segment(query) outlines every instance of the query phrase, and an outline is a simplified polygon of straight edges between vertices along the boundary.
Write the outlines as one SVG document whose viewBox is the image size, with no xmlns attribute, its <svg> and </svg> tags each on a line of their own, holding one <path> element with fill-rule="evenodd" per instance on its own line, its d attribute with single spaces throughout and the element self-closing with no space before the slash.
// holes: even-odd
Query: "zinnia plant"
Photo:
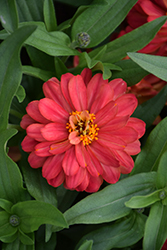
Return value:
<svg viewBox="0 0 167 250">
<path fill-rule="evenodd" d="M 130 117 L 137 106 L 137 98 L 132 94 L 126 94 L 127 84 L 121 79 L 116 79 L 109 82 L 103 79 L 101 73 L 94 75 L 91 79 L 91 70 L 85 68 L 80 75 L 74 76 L 69 73 L 62 75 L 60 83 L 57 78 L 52 78 L 42 85 L 45 98 L 38 101 L 33 101 L 29 103 L 26 109 L 27 113 L 23 118 L 21 122 L 21 127 L 26 129 L 27 135 L 22 143 L 23 150 L 30 153 L 28 160 L 32 168 L 37 168 L 42 167 L 42 174 L 47 180 L 50 185 L 56 187 L 64 183 L 65 187 L 72 190 L 92 192 L 97 191 L 104 180 L 110 183 L 116 183 L 119 179 L 121 173 L 126 174 L 130 173 L 135 163 L 130 156 L 140 153 L 140 144 L 139 140 L 143 135 L 145 131 L 145 123 L 141 120 Z"/>
<path fill-rule="evenodd" d="M 0 198 L 0 249 L 7 250 L 68 250 L 165 250 L 167 239 L 167 100 L 167 46 L 167 0 L 29 0 L 0 0 Z"/>
</svg>

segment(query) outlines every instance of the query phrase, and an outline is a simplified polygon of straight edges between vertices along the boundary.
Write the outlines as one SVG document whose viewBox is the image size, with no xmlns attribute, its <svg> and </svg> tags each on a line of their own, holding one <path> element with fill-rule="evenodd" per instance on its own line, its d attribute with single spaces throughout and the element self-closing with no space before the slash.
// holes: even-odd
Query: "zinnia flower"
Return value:
<svg viewBox="0 0 167 250">
<path fill-rule="evenodd" d="M 121 79 L 115 79 L 110 82 L 102 79 L 102 74 L 98 73 L 92 77 L 90 69 L 84 69 L 80 75 L 75 76 L 70 73 L 63 74 L 60 82 L 54 77 L 43 84 L 43 91 L 46 98 L 30 102 L 26 108 L 27 114 L 23 116 L 21 123 L 21 127 L 26 129 L 27 134 L 22 143 L 23 150 L 30 153 L 28 160 L 32 168 L 37 168 L 42 167 L 42 174 L 47 180 L 50 185 L 57 187 L 63 183 L 66 189 L 81 191 L 94 192 L 98 190 L 102 183 L 103 179 L 109 183 L 114 183 L 118 181 L 121 173 L 126 174 L 130 173 L 134 165 L 134 163 L 130 155 L 134 155 L 140 153 L 140 145 L 139 138 L 145 133 L 145 123 L 141 120 L 129 117 L 137 106 L 137 98 L 132 94 L 126 94 L 127 84 Z"/>
</svg>

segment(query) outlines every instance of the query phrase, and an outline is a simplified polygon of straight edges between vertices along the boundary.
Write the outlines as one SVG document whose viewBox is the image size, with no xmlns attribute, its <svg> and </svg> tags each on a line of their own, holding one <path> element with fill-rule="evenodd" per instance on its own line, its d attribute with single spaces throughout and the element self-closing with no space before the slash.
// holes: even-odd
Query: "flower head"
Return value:
<svg viewBox="0 0 167 250">
<path fill-rule="evenodd" d="M 101 73 L 97 74 L 92 77 L 90 69 L 84 69 L 80 75 L 75 76 L 69 73 L 62 75 L 60 83 L 56 78 L 52 78 L 43 84 L 43 90 L 45 97 L 38 101 L 31 101 L 26 108 L 27 114 L 23 116 L 21 123 L 21 127 L 26 129 L 27 134 L 22 143 L 23 150 L 30 153 L 28 160 L 32 168 L 37 168 L 42 167 L 42 174 L 47 180 L 50 185 L 56 187 L 62 184 L 68 189 L 80 191 L 94 192 L 98 190 L 102 183 L 103 179 L 109 183 L 114 183 L 118 181 L 121 173 L 126 174 L 130 173 L 134 165 L 134 163 L 130 155 L 134 155 L 140 153 L 140 145 L 139 138 L 145 133 L 145 123 L 141 120 L 129 117 L 137 106 L 137 98 L 132 94 L 126 94 L 127 84 L 121 79 L 116 79 L 109 82 L 103 79 Z"/>
</svg>

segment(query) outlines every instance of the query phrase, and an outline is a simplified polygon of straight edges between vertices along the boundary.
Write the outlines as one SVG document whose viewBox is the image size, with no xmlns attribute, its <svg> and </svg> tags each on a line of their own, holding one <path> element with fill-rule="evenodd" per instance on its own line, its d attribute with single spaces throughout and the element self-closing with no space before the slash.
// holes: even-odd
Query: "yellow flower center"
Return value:
<svg viewBox="0 0 167 250">
<path fill-rule="evenodd" d="M 97 124 L 94 124 L 95 116 L 92 112 L 92 114 L 89 114 L 89 111 L 85 110 L 86 111 L 77 111 L 70 113 L 69 121 L 70 122 L 66 124 L 66 128 L 67 128 L 70 134 L 75 131 L 76 133 L 76 137 L 79 137 L 80 141 L 82 141 L 84 146 L 87 145 L 91 144 L 93 140 L 98 140 L 98 133 L 99 127 L 98 129 Z M 74 143 L 72 144 L 76 144 L 78 143 Z"/>
</svg>

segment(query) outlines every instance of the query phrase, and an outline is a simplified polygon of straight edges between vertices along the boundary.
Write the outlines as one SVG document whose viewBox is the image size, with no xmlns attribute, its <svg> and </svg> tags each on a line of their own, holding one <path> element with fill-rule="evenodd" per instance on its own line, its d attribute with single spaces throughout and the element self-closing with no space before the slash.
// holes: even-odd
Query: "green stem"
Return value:
<svg viewBox="0 0 167 250">
<path fill-rule="evenodd" d="M 22 114 L 21 114 L 17 111 L 13 109 L 10 109 L 10 114 L 14 116 L 19 118 L 20 120 L 22 118 Z"/>
<path fill-rule="evenodd" d="M 13 124 L 8 124 L 7 128 L 10 129 L 10 128 L 14 128 L 18 130 L 19 131 L 23 131 L 23 129 L 19 126 L 21 125 Z"/>
</svg>

